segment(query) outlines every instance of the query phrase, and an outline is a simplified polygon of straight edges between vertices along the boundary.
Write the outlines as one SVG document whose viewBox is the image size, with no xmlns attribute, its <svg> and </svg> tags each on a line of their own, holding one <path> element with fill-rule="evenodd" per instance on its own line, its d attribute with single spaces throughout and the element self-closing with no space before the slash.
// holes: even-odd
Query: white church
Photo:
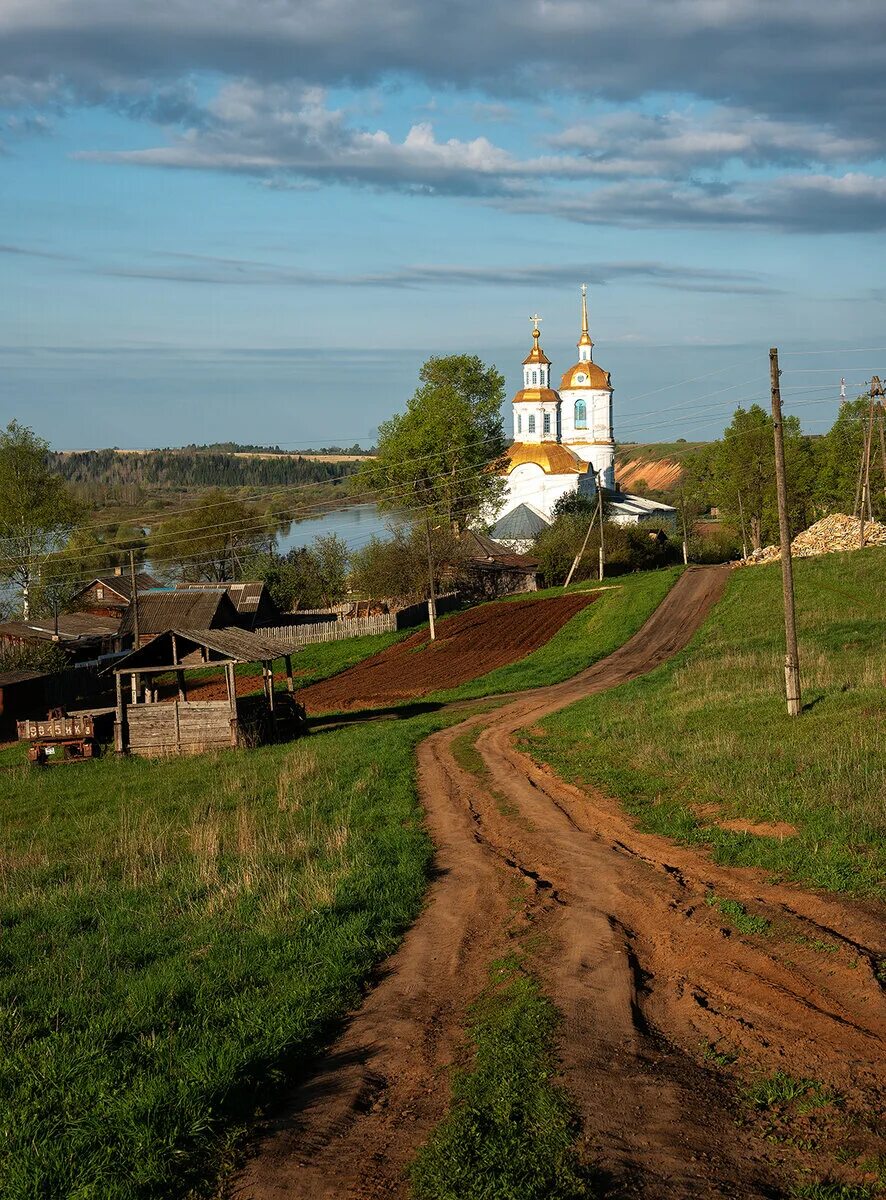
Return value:
<svg viewBox="0 0 886 1200">
<path fill-rule="evenodd" d="M 580 491 L 594 496 L 599 485 L 607 494 L 609 519 L 625 524 L 651 520 L 664 523 L 674 520 L 676 511 L 670 506 L 618 491 L 615 473 L 615 444 L 613 434 L 613 390 L 609 373 L 593 361 L 593 343 L 589 334 L 586 285 L 581 286 L 582 327 L 578 345 L 578 361 L 562 375 L 559 391 L 551 387 L 551 361 L 540 346 L 539 316 L 533 316 L 533 347 L 523 362 L 523 386 L 513 398 L 514 443 L 508 448 L 505 472 L 508 490 L 490 532 L 494 539 L 511 544 L 527 543 L 552 521 L 554 505 L 566 493 Z"/>
</svg>

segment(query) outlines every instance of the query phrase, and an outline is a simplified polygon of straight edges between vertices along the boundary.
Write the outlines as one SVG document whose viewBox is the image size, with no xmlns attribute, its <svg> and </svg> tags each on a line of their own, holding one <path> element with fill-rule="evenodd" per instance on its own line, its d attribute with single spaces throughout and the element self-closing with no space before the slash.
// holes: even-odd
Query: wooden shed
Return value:
<svg viewBox="0 0 886 1200">
<path fill-rule="evenodd" d="M 227 747 L 250 746 L 294 736 L 304 728 L 304 712 L 295 702 L 292 666 L 293 645 L 230 626 L 225 629 L 167 630 L 117 662 L 113 668 L 116 681 L 115 750 L 145 756 L 198 753 Z M 261 664 L 262 692 L 255 695 L 237 695 L 236 667 L 241 664 Z M 286 691 L 274 690 L 273 663 L 281 658 L 286 666 Z"/>
<path fill-rule="evenodd" d="M 222 585 L 209 590 L 179 591 L 173 588 L 159 588 L 138 593 L 138 611 L 139 645 L 144 646 L 157 636 L 171 629 L 188 630 L 218 629 L 239 624 L 237 610 Z M 136 618 L 135 606 L 130 605 L 125 611 L 120 626 L 120 636 L 134 638 Z"/>
</svg>

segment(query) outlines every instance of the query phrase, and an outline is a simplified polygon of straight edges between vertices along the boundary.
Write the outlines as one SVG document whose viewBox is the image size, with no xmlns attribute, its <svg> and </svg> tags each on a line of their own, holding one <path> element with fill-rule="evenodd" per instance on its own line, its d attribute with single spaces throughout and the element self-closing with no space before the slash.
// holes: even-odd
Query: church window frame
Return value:
<svg viewBox="0 0 886 1200">
<path fill-rule="evenodd" d="M 551 433 L 551 414 L 548 412 L 544 412 L 543 417 L 542 430 L 543 434 L 548 435 Z"/>
<path fill-rule="evenodd" d="M 527 431 L 530 435 L 535 433 L 535 414 L 528 414 L 528 426 Z"/>
<path fill-rule="evenodd" d="M 518 412 L 516 418 L 517 429 L 517 433 L 522 433 L 522 415 Z"/>
<path fill-rule="evenodd" d="M 574 411 L 574 427 L 577 429 L 587 429 L 587 406 L 584 400 L 580 399 L 575 402 Z"/>
</svg>

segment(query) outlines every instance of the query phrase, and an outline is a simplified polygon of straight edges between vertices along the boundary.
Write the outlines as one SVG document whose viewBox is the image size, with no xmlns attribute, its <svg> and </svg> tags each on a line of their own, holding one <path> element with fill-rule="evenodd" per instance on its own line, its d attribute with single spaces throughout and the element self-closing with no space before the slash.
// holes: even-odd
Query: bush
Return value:
<svg viewBox="0 0 886 1200">
<path fill-rule="evenodd" d="M 708 535 L 702 536 L 693 533 L 689 538 L 688 547 L 690 562 L 702 564 L 715 564 L 738 560 L 741 556 L 741 546 L 736 536 L 723 528 Z"/>
<path fill-rule="evenodd" d="M 604 527 L 605 574 L 614 575 L 669 566 L 682 560 L 681 548 L 658 528 L 645 525 L 621 525 L 606 520 Z M 539 560 L 539 570 L 545 586 L 556 586 L 564 582 L 575 556 L 581 548 L 588 530 L 588 516 L 575 512 L 560 516 L 549 529 L 543 531 L 536 540 L 534 551 Z M 597 574 L 600 539 L 599 527 L 595 525 L 591 532 L 583 557 L 573 577 L 574 582 L 595 578 Z"/>
</svg>

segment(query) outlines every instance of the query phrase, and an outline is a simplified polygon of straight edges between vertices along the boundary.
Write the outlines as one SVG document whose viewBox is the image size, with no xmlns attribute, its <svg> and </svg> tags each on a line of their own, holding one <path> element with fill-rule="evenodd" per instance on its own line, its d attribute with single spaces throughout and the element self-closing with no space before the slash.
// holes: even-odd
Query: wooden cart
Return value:
<svg viewBox="0 0 886 1200">
<path fill-rule="evenodd" d="M 43 766 L 56 762 L 74 762 L 94 758 L 98 749 L 96 721 L 106 713 L 79 713 L 67 715 L 62 709 L 52 709 L 45 719 L 18 721 L 17 725 L 18 739 L 30 742 L 27 754 L 30 764 Z"/>
</svg>

